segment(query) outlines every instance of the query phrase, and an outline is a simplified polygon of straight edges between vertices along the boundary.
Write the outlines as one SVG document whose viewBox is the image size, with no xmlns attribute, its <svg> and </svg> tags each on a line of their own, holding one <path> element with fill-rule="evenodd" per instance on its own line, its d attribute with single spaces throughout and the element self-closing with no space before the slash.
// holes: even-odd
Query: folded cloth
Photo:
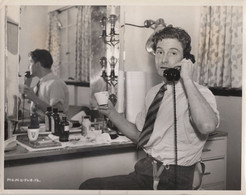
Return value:
<svg viewBox="0 0 246 195">
<path fill-rule="evenodd" d="M 8 151 L 16 149 L 17 145 L 16 138 L 16 136 L 14 136 L 4 141 L 4 151 Z"/>
<path fill-rule="evenodd" d="M 74 115 L 71 119 L 71 120 L 78 121 L 79 121 L 80 125 L 82 122 L 82 117 L 86 116 L 86 113 L 84 111 L 80 111 L 80 112 Z"/>
<path fill-rule="evenodd" d="M 4 145 L 5 147 L 11 143 L 16 141 L 16 136 L 13 136 L 4 141 Z"/>
<path fill-rule="evenodd" d="M 132 143 L 132 141 L 128 138 L 125 136 L 118 136 L 117 138 L 112 141 L 112 142 L 123 143 Z"/>
<path fill-rule="evenodd" d="M 100 143 L 111 143 L 112 140 L 111 139 L 109 134 L 107 133 L 101 133 L 103 134 L 98 134 L 100 135 L 96 136 L 95 142 L 99 144 Z"/>
<path fill-rule="evenodd" d="M 52 134 L 49 134 L 48 136 L 51 140 L 58 141 L 59 141 L 59 136 L 56 136 Z"/>
</svg>

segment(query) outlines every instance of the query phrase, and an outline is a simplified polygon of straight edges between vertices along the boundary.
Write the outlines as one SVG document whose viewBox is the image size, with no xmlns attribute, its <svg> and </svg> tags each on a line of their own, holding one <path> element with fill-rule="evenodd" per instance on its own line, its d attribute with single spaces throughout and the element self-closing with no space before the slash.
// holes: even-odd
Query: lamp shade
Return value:
<svg viewBox="0 0 246 195">
<path fill-rule="evenodd" d="M 166 27 L 166 26 L 163 19 L 158 19 L 155 23 L 155 25 L 154 32 L 151 34 L 146 43 L 145 48 L 147 52 L 153 55 L 155 55 L 155 52 L 153 48 L 154 44 L 153 40 L 153 36 L 158 32 Z"/>
</svg>

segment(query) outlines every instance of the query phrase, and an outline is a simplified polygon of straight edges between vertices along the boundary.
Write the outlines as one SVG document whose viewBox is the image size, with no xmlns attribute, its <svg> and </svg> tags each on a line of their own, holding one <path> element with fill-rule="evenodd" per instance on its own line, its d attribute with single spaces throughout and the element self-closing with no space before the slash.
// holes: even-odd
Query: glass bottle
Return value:
<svg viewBox="0 0 246 195">
<path fill-rule="evenodd" d="M 70 131 L 68 120 L 67 122 L 67 118 L 68 117 L 64 116 L 63 115 L 62 120 L 60 123 L 60 128 L 59 141 L 61 142 L 65 142 L 69 141 L 69 129 Z"/>
<path fill-rule="evenodd" d="M 47 131 L 51 131 L 51 121 L 52 111 L 52 107 L 47 107 L 47 111 L 45 113 L 45 130 Z"/>
<path fill-rule="evenodd" d="M 63 119 L 61 118 L 65 116 L 65 115 L 63 111 L 61 110 L 58 111 L 58 113 L 61 121 Z"/>
<path fill-rule="evenodd" d="M 57 108 L 53 108 L 53 113 L 51 119 L 51 130 L 52 134 L 53 134 L 57 136 L 59 136 L 59 124 L 60 120 L 58 112 L 58 109 Z"/>
<path fill-rule="evenodd" d="M 81 126 L 82 130 L 81 132 L 83 136 L 86 136 L 87 135 L 89 130 L 90 130 L 91 124 L 91 122 L 89 116 L 84 116 L 82 119 L 82 128 Z"/>
<path fill-rule="evenodd" d="M 38 129 L 39 127 L 39 123 L 37 111 L 36 105 L 33 109 L 33 111 L 30 117 L 30 123 L 28 127 L 30 129 Z"/>
</svg>

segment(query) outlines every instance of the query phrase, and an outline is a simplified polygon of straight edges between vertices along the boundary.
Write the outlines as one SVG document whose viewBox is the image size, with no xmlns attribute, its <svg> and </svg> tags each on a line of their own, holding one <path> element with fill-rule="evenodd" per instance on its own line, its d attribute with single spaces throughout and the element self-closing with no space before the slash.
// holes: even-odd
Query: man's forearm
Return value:
<svg viewBox="0 0 246 195">
<path fill-rule="evenodd" d="M 120 114 L 116 111 L 110 113 L 108 117 L 121 132 L 130 139 L 134 142 L 136 143 L 138 139 L 140 132 L 137 128 L 136 125 L 128 121 Z"/>
<path fill-rule="evenodd" d="M 212 108 L 197 88 L 192 80 L 185 80 L 184 83 L 186 92 L 188 97 L 189 107 L 191 114 L 192 121 L 196 126 L 199 131 L 203 134 L 207 134 L 213 132 L 215 129 L 218 122 L 217 120 L 218 120 L 216 115 Z"/>
<path fill-rule="evenodd" d="M 50 105 L 43 101 L 38 98 L 36 99 L 35 99 L 34 103 L 36 104 L 41 111 L 45 112 L 47 111 L 47 107 L 49 107 L 52 105 Z M 64 111 L 63 108 L 62 104 L 59 102 L 53 105 L 52 106 L 54 108 L 56 108 L 60 111 Z"/>
<path fill-rule="evenodd" d="M 47 107 L 51 106 L 45 102 L 41 100 L 37 97 L 37 99 L 36 97 L 33 101 L 35 105 L 36 104 L 39 109 L 43 112 L 45 113 L 47 109 Z"/>
</svg>

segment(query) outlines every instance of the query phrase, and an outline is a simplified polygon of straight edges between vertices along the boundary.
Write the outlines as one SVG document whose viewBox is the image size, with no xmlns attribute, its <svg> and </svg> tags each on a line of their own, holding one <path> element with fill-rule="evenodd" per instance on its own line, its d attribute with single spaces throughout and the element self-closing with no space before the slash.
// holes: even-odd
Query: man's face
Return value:
<svg viewBox="0 0 246 195">
<path fill-rule="evenodd" d="M 178 65 L 176 64 L 179 62 L 183 59 L 183 48 L 181 44 L 177 39 L 168 38 L 164 39 L 163 39 L 157 43 L 157 47 L 155 55 L 155 59 L 156 67 L 157 71 L 160 76 L 163 76 L 163 71 L 167 68 L 173 68 Z"/>
<path fill-rule="evenodd" d="M 35 63 L 33 59 L 31 58 L 33 57 L 29 57 L 29 64 L 28 69 L 30 70 L 30 74 L 33 76 L 37 76 L 38 70 L 38 62 Z"/>
</svg>

